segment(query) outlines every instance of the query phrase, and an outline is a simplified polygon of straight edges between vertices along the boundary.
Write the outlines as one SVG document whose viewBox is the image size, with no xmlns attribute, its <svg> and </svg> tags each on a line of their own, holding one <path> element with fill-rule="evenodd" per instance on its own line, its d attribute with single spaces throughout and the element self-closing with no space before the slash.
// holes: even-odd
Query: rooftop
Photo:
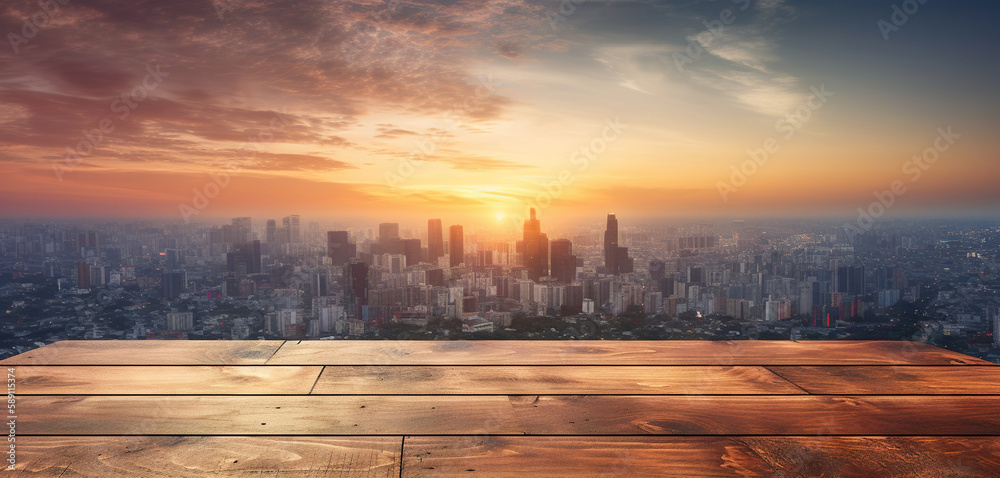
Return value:
<svg viewBox="0 0 1000 478">
<path fill-rule="evenodd" d="M 1 361 L 16 386 L 16 470 L 27 476 L 302 476 L 423 476 L 449 474 L 492 476 L 586 475 L 763 476 L 995 476 L 1000 466 L 1000 367 L 969 356 L 913 342 L 789 341 L 622 341 L 62 341 Z"/>
</svg>

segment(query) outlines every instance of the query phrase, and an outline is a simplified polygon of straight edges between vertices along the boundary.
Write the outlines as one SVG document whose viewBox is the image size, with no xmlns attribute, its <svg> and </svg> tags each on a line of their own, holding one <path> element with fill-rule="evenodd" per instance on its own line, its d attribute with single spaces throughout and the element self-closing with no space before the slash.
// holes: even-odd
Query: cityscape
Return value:
<svg viewBox="0 0 1000 478">
<path fill-rule="evenodd" d="M 4 310 L 2 353 L 6 357 L 61 340 L 96 339 L 143 340 L 369 339 L 422 340 L 526 339 L 593 340 L 870 340 L 910 340 L 928 343 L 995 362 L 1000 361 L 999 224 L 970 221 L 896 220 L 871 224 L 862 229 L 843 222 L 786 219 L 640 222 L 612 213 L 577 226 L 552 230 L 533 207 L 520 228 L 475 227 L 433 219 L 417 223 L 329 224 L 293 215 L 271 219 L 236 217 L 223 224 L 193 223 L 9 221 L 0 225 L 0 310 Z"/>
</svg>

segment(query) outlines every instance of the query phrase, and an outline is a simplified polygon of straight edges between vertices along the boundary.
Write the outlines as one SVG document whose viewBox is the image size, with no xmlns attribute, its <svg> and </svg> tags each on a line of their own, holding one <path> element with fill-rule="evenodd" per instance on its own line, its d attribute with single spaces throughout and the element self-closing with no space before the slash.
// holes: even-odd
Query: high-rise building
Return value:
<svg viewBox="0 0 1000 478">
<path fill-rule="evenodd" d="M 524 264 L 528 270 L 529 276 L 532 280 L 537 282 L 540 278 L 548 274 L 548 249 L 547 238 L 541 233 L 540 222 L 536 217 L 536 212 L 534 208 L 530 208 L 530 217 L 524 221 L 523 232 L 524 254 Z"/>
<path fill-rule="evenodd" d="M 607 226 L 604 241 L 605 267 L 608 274 L 617 275 L 624 273 L 631 273 L 633 270 L 633 264 L 632 260 L 628 255 L 628 248 L 624 247 L 619 247 L 619 239 L 618 222 L 614 213 L 610 213 L 607 218 Z"/>
<path fill-rule="evenodd" d="M 90 264 L 83 262 L 77 262 L 77 270 L 78 288 L 83 289 L 88 289 L 92 287 L 92 277 L 91 268 Z"/>
<path fill-rule="evenodd" d="M 246 243 L 250 241 L 251 235 L 251 217 L 234 217 L 231 224 L 234 229 L 234 242 L 241 243 Z"/>
<path fill-rule="evenodd" d="M 178 298 L 180 294 L 186 292 L 186 273 L 182 271 L 173 271 L 169 272 L 163 272 L 161 279 L 161 285 L 162 297 L 168 300 L 172 300 Z"/>
<path fill-rule="evenodd" d="M 607 224 L 604 239 L 605 268 L 609 274 L 619 274 L 616 261 L 618 256 L 618 222 L 615 214 L 612 213 L 607 215 Z"/>
<path fill-rule="evenodd" d="M 233 252 L 227 253 L 227 263 L 228 271 L 240 274 L 258 274 L 262 272 L 261 263 L 261 247 L 259 239 L 249 243 L 238 244 Z"/>
<path fill-rule="evenodd" d="M 570 283 L 574 281 L 576 277 L 576 258 L 572 253 L 572 242 L 567 239 L 556 239 L 551 242 L 551 276 L 561 283 Z"/>
<path fill-rule="evenodd" d="M 301 242 L 300 227 L 300 215 L 289 215 L 290 222 L 289 237 L 289 242 L 293 243 L 297 243 Z"/>
<path fill-rule="evenodd" d="M 349 242 L 348 235 L 348 231 L 328 231 L 328 254 L 331 259 L 334 266 L 343 266 L 356 256 L 356 245 Z"/>
<path fill-rule="evenodd" d="M 451 225 L 449 232 L 449 245 L 450 267 L 457 267 L 463 263 L 464 263 L 464 237 L 463 226 L 459 225 Z"/>
<path fill-rule="evenodd" d="M 401 243 L 402 253 L 405 257 L 407 266 L 412 266 L 421 262 L 421 241 L 418 239 L 405 239 L 400 241 Z"/>
<path fill-rule="evenodd" d="M 266 225 L 266 234 L 265 238 L 267 243 L 272 244 L 277 242 L 277 225 L 276 220 L 272 219 L 268 219 Z"/>
<path fill-rule="evenodd" d="M 359 260 L 352 260 L 346 269 L 347 275 L 347 281 L 355 315 L 355 318 L 360 319 L 364 317 L 364 310 L 369 302 L 369 283 L 368 274 L 369 268 L 367 263 Z"/>
<path fill-rule="evenodd" d="M 442 224 L 441 219 L 428 219 L 428 262 L 432 264 L 437 264 L 440 257 L 444 256 L 444 248 Z"/>
<path fill-rule="evenodd" d="M 388 243 L 389 240 L 399 238 L 399 223 L 380 223 L 379 226 L 379 241 L 383 243 Z"/>
</svg>

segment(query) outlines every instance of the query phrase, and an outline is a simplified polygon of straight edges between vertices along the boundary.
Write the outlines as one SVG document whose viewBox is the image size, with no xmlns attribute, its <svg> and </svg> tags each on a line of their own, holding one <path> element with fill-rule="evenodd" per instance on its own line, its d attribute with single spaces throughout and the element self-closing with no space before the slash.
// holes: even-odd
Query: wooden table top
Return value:
<svg viewBox="0 0 1000 478">
<path fill-rule="evenodd" d="M 160 341 L 62 341 L 1 361 L 14 385 L 15 467 L 18 476 L 309 476 L 646 476 L 1000 476 L 1000 366 L 928 345 L 910 342 L 812 341 Z"/>
</svg>

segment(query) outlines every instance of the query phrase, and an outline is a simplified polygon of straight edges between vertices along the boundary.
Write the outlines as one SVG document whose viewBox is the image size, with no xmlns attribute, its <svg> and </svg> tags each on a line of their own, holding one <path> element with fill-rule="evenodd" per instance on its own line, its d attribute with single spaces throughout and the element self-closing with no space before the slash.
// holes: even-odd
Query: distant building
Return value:
<svg viewBox="0 0 1000 478">
<path fill-rule="evenodd" d="M 619 236 L 618 223 L 615 213 L 610 213 L 607 218 L 607 225 L 605 233 L 604 242 L 605 268 L 607 273 L 613 275 L 619 275 L 625 273 L 631 273 L 633 270 L 633 261 L 628 255 L 628 248 L 619 246 Z"/>
<path fill-rule="evenodd" d="M 572 254 L 572 242 L 567 239 L 556 239 L 551 242 L 551 276 L 561 283 L 570 283 L 574 281 L 576 277 L 576 256 Z"/>
<path fill-rule="evenodd" d="M 451 225 L 449 232 L 449 245 L 450 267 L 457 267 L 464 263 L 464 237 L 463 226 L 459 225 Z"/>
<path fill-rule="evenodd" d="M 357 249 L 355 244 L 349 242 L 348 235 L 348 231 L 328 231 L 328 254 L 331 259 L 334 266 L 342 266 L 346 264 L 357 256 Z"/>
<path fill-rule="evenodd" d="M 189 331 L 193 329 L 193 312 L 172 312 L 167 314 L 166 318 L 167 328 L 168 331 L 177 331 L 181 332 L 185 331 Z"/>
<path fill-rule="evenodd" d="M 444 254 L 444 248 L 442 224 L 441 219 L 430 219 L 428 222 L 428 262 L 436 265 L 438 261 Z"/>
</svg>

